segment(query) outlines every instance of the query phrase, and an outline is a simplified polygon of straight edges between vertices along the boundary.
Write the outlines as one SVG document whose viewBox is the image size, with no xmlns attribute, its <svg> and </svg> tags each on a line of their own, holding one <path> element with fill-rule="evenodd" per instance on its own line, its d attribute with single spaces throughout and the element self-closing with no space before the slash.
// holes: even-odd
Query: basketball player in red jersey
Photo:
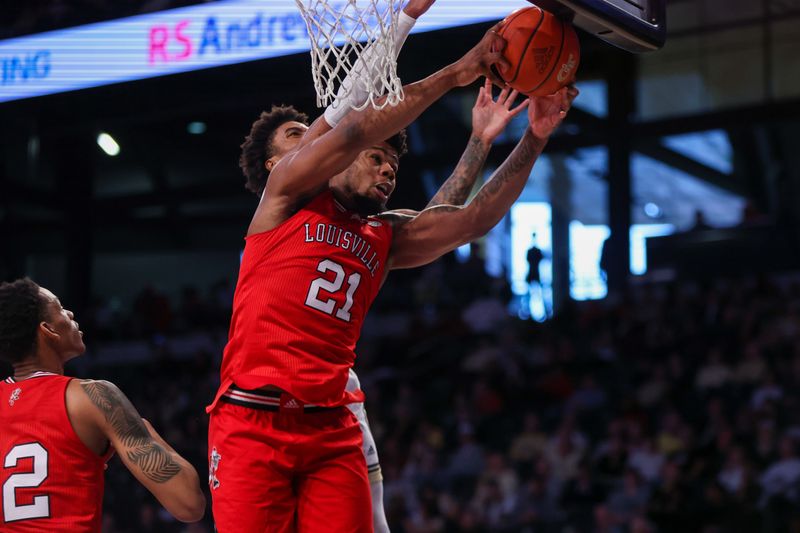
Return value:
<svg viewBox="0 0 800 533">
<path fill-rule="evenodd" d="M 115 450 L 129 471 L 179 520 L 193 523 L 204 516 L 205 501 L 195 469 L 163 440 L 147 421 L 143 420 L 122 392 L 110 382 L 74 379 L 64 376 L 64 363 L 85 352 L 82 334 L 72 313 L 64 309 L 56 296 L 27 279 L 0 284 L 0 359 L 13 365 L 14 374 L 0 384 L 0 460 L 4 464 L 0 474 L 2 508 L 0 512 L 0 530 L 4 533 L 48 532 L 91 533 L 100 532 L 105 463 Z"/>
<path fill-rule="evenodd" d="M 482 87 L 472 111 L 472 132 L 465 150 L 452 174 L 429 202 L 427 207 L 443 204 L 461 205 L 465 203 L 486 160 L 493 142 L 515 116 L 522 112 L 527 105 L 527 100 L 516 107 L 512 107 L 519 94 L 507 88 L 501 91 L 496 101 L 491 97 L 492 85 L 487 79 L 486 85 Z M 263 161 L 271 158 L 277 162 L 287 153 L 297 148 L 303 138 L 291 135 L 282 142 L 265 142 L 261 139 L 272 138 L 272 133 L 281 126 L 288 127 L 306 126 L 308 117 L 291 106 L 274 106 L 269 113 L 262 113 L 243 149 L 241 163 L 243 171 L 248 178 L 248 187 L 260 198 L 263 192 L 265 169 L 260 165 L 252 165 L 252 160 Z M 372 500 L 373 528 L 378 533 L 388 533 L 389 529 L 383 506 L 383 480 L 377 447 L 369 425 L 366 411 L 362 402 L 347 405 L 358 419 L 363 438 L 362 449 L 366 462 Z M 360 382 L 352 368 L 349 373 L 346 391 L 354 392 L 360 389 Z M 406 214 L 416 215 L 416 211 L 402 210 Z M 251 173 L 248 167 L 254 167 L 255 172 Z"/>
<path fill-rule="evenodd" d="M 491 83 L 487 81 L 487 85 L 483 87 L 472 111 L 472 132 L 467 147 L 453 172 L 429 203 L 428 207 L 441 204 L 464 205 L 485 162 L 494 139 L 503 131 L 512 118 L 524 110 L 527 100 L 512 109 L 518 93 L 505 88 L 495 102 L 491 96 Z M 277 126 L 293 121 L 308 125 L 308 117 L 291 106 L 274 106 L 270 112 L 262 114 L 251 136 L 243 146 L 241 165 L 250 182 L 248 188 L 261 199 L 265 182 L 263 161 L 272 158 L 277 162 L 286 153 L 295 149 L 306 137 L 290 136 L 283 142 L 266 142 Z M 366 462 L 372 505 L 373 528 L 376 533 L 389 533 L 389 528 L 383 505 L 383 479 L 377 446 L 371 431 L 364 403 L 354 403 L 347 406 L 357 418 L 362 432 L 362 449 Z M 335 101 L 325 111 L 317 130 L 318 135 L 330 130 L 354 107 L 362 106 L 367 97 L 366 91 L 350 79 L 354 74 L 364 78 L 376 78 L 380 73 L 363 72 L 378 63 L 372 61 L 370 48 L 367 48 L 341 85 L 351 89 L 340 91 Z M 429 9 L 435 0 L 411 0 L 399 14 L 398 23 L 390 35 L 395 44 L 395 53 L 399 55 L 406 39 L 419 17 Z M 360 383 L 354 369 L 350 369 L 345 391 L 355 392 L 360 389 Z M 408 209 L 405 213 L 416 214 Z"/>
<path fill-rule="evenodd" d="M 385 140 L 408 124 L 450 88 L 471 84 L 481 73 L 494 78 L 489 66 L 504 61 L 500 55 L 505 42 L 492 31 L 462 59 L 421 82 L 404 87 L 406 99 L 395 108 L 349 113 L 335 128 L 311 139 L 278 160 L 270 158 L 262 163 L 270 176 L 248 232 L 235 297 L 229 340 L 223 359 L 221 387 L 209 410 L 210 482 L 218 531 L 371 531 L 370 499 L 358 422 L 345 405 L 363 401 L 363 393 L 344 390 L 363 318 L 389 268 L 406 268 L 427 264 L 445 253 L 486 233 L 500 220 L 522 191 L 535 161 L 553 130 L 560 124 L 578 91 L 567 87 L 555 95 L 533 99 L 529 107 L 530 126 L 517 147 L 470 204 L 463 208 L 447 205 L 434 206 L 416 214 L 383 211 L 393 188 L 400 152 Z M 272 136 L 304 136 L 305 126 L 292 124 L 278 129 Z"/>
</svg>

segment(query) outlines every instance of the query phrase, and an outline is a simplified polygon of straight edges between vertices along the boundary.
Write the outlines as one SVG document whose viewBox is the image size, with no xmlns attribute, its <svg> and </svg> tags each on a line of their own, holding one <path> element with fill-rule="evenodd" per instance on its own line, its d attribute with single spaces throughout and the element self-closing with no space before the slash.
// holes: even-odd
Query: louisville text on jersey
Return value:
<svg viewBox="0 0 800 533">
<path fill-rule="evenodd" d="M 333 224 L 317 223 L 313 230 L 310 223 L 304 224 L 305 230 L 305 242 L 316 242 L 323 243 L 349 251 L 355 255 L 366 267 L 373 278 L 380 266 L 380 260 L 378 260 L 378 252 L 373 251 L 373 246 L 361 236 Z"/>
</svg>

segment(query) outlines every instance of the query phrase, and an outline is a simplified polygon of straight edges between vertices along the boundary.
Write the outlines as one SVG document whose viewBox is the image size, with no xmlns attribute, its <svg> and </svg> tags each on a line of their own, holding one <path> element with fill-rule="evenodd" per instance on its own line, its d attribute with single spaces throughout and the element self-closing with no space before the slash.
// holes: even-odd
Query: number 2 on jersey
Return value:
<svg viewBox="0 0 800 533">
<path fill-rule="evenodd" d="M 336 277 L 332 280 L 321 277 L 315 279 L 311 284 L 306 299 L 305 304 L 326 314 L 333 315 L 341 320 L 349 322 L 351 317 L 350 312 L 354 302 L 353 296 L 361 280 L 361 275 L 355 271 L 347 277 L 346 302 L 334 313 L 337 302 L 334 298 L 320 299 L 319 294 L 320 290 L 333 294 L 341 290 L 345 279 L 345 272 L 343 266 L 326 258 L 318 264 L 317 271 L 323 274 L 333 271 Z"/>
<path fill-rule="evenodd" d="M 48 452 L 42 445 L 36 442 L 14 446 L 4 458 L 4 468 L 11 468 L 16 467 L 20 459 L 33 459 L 33 472 L 17 473 L 11 474 L 2 487 L 3 515 L 5 523 L 36 518 L 46 518 L 50 516 L 49 495 L 38 495 L 33 497 L 33 503 L 26 505 L 17 505 L 16 498 L 16 488 L 37 488 L 48 478 Z"/>
</svg>

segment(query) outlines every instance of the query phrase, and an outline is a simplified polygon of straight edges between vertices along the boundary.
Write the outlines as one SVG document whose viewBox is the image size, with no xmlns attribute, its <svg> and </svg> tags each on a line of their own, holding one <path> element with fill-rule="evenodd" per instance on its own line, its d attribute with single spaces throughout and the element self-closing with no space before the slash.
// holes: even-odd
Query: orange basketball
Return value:
<svg viewBox="0 0 800 533">
<path fill-rule="evenodd" d="M 501 76 L 511 87 L 528 96 L 542 96 L 555 93 L 564 86 L 574 81 L 580 59 L 579 43 L 575 30 L 569 22 L 560 19 L 536 6 L 515 10 L 503 21 L 499 33 L 508 43 L 503 55 L 511 65 L 508 69 L 497 69 Z"/>
</svg>

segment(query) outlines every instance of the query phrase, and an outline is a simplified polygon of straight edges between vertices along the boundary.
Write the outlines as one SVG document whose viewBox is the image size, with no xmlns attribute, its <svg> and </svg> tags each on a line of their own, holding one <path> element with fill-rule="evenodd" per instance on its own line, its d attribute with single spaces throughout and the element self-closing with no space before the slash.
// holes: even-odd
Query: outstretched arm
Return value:
<svg viewBox="0 0 800 533">
<path fill-rule="evenodd" d="M 84 394 L 76 400 L 81 403 L 80 410 L 89 412 L 96 425 L 109 441 L 127 468 L 161 503 L 176 518 L 184 522 L 195 522 L 203 517 L 205 510 L 205 498 L 200 488 L 198 475 L 195 469 L 162 439 L 149 423 L 143 420 L 132 404 L 115 384 L 105 381 L 84 380 L 79 383 Z"/>
<path fill-rule="evenodd" d="M 357 74 L 364 75 L 364 70 L 371 68 L 375 64 L 371 56 L 376 53 L 374 46 L 364 50 L 353 69 L 343 80 L 334 102 L 325 110 L 324 114 L 316 119 L 303 137 L 300 147 L 325 134 L 338 124 L 350 111 L 353 105 L 359 106 L 365 102 L 368 96 L 364 88 L 353 82 L 352 77 Z M 398 23 L 391 37 L 394 41 L 395 60 L 399 54 L 417 19 L 429 10 L 435 0 L 410 0 L 400 13 Z M 374 73 L 371 77 L 376 77 Z"/>
<path fill-rule="evenodd" d="M 546 97 L 532 97 L 528 109 L 530 125 L 515 149 L 466 207 L 446 206 L 436 206 L 425 210 L 414 218 L 398 217 L 394 220 L 395 230 L 390 260 L 390 268 L 407 268 L 424 265 L 452 250 L 485 234 L 494 227 L 518 198 L 526 184 L 534 163 L 543 150 L 550 135 L 563 120 L 578 92 L 573 86 Z"/>
<path fill-rule="evenodd" d="M 497 79 L 490 68 L 493 64 L 506 63 L 501 54 L 506 42 L 492 28 L 477 45 L 459 60 L 422 81 L 406 86 L 404 100 L 396 106 L 379 111 L 369 108 L 362 111 L 349 113 L 335 128 L 282 159 L 272 171 L 264 195 L 270 197 L 282 196 L 286 199 L 295 199 L 313 191 L 349 166 L 360 152 L 375 143 L 385 140 L 409 124 L 431 104 L 452 88 L 470 84 L 481 74 Z"/>
<path fill-rule="evenodd" d="M 481 88 L 472 113 L 472 132 L 467 147 L 452 174 L 443 184 L 425 208 L 441 204 L 462 205 L 466 202 L 478 176 L 482 170 L 493 142 L 513 118 L 524 110 L 528 104 L 528 100 L 513 108 L 512 106 L 518 96 L 518 92 L 505 87 L 495 101 L 492 95 L 492 84 L 488 79 Z"/>
</svg>

